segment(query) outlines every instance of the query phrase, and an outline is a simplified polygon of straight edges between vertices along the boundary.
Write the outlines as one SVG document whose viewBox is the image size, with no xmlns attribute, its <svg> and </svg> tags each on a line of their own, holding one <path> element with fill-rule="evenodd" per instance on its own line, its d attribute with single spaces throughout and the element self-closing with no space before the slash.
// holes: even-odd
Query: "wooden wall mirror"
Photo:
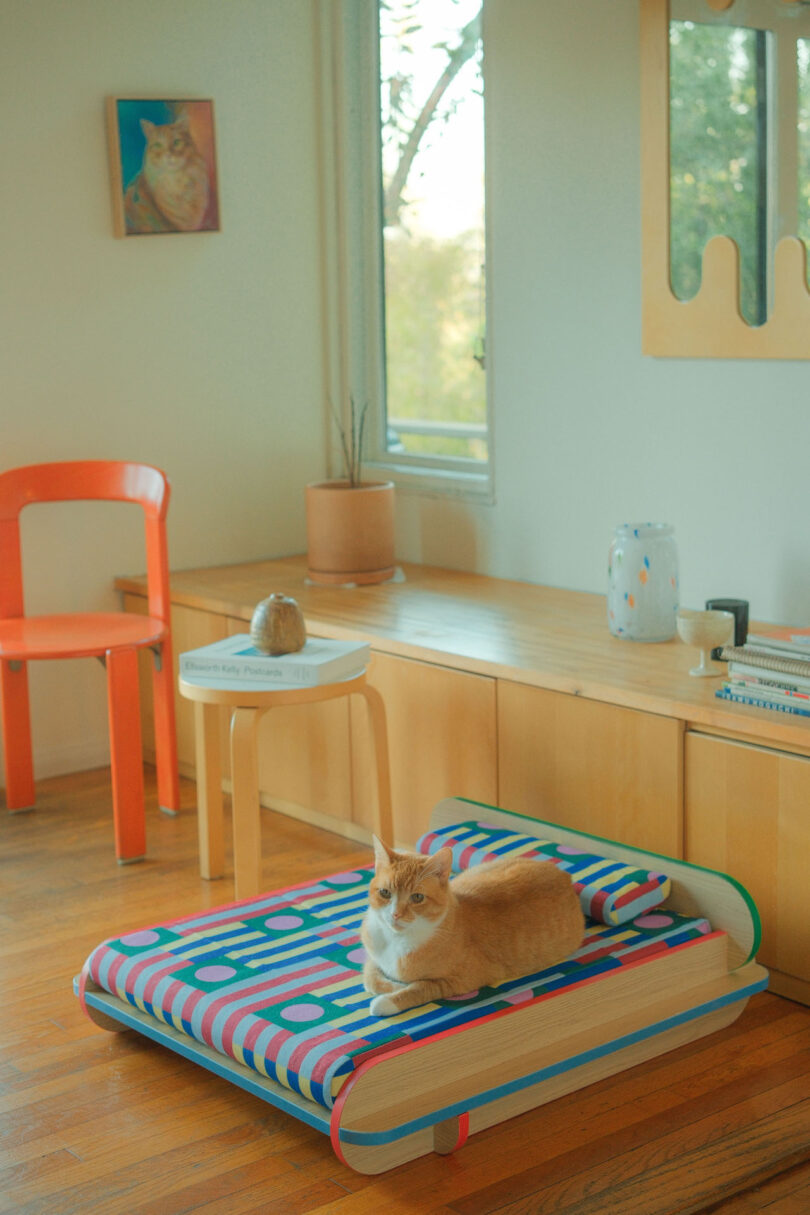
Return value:
<svg viewBox="0 0 810 1215">
<path fill-rule="evenodd" d="M 810 238 L 810 0 L 641 0 L 643 354 L 663 356 L 810 359 L 810 303 L 806 251 Z"/>
</svg>

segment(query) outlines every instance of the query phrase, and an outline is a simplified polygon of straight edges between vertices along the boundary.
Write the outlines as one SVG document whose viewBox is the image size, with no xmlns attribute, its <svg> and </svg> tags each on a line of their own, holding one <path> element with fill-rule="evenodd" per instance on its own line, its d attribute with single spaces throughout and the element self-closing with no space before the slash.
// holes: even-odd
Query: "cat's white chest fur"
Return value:
<svg viewBox="0 0 810 1215">
<path fill-rule="evenodd" d="M 427 942 L 437 927 L 437 923 L 418 919 L 399 929 L 395 929 L 392 922 L 390 909 L 386 908 L 380 910 L 370 909 L 367 922 L 368 940 L 371 956 L 378 967 L 389 979 L 404 982 L 400 969 L 403 958 Z"/>
</svg>

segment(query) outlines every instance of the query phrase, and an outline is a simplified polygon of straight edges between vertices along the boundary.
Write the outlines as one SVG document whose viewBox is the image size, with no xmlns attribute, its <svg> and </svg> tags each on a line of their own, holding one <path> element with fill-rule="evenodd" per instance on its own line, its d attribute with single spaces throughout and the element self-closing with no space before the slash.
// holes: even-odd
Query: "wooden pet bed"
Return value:
<svg viewBox="0 0 810 1215">
<path fill-rule="evenodd" d="M 419 847 L 428 853 L 448 842 L 460 868 L 498 854 L 523 853 L 544 856 L 570 870 L 589 918 L 583 948 L 558 968 L 387 1018 L 372 1018 L 361 978 L 362 950 L 357 937 L 372 869 L 351 871 L 126 934 L 97 946 L 74 985 L 88 1017 L 107 1030 L 134 1029 L 328 1134 L 341 1161 L 362 1173 L 378 1173 L 429 1152 L 450 1153 L 475 1132 L 728 1025 L 740 1015 L 749 997 L 767 985 L 767 972 L 753 961 L 760 935 L 758 912 L 744 888 L 725 875 L 467 800 L 452 798 L 438 804 Z"/>
</svg>

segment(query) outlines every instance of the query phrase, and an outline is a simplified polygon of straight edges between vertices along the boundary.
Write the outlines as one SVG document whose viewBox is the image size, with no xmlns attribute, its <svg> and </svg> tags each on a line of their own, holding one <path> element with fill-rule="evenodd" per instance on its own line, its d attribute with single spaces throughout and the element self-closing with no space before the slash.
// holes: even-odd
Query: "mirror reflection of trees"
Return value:
<svg viewBox="0 0 810 1215">
<path fill-rule="evenodd" d="M 810 247 L 810 39 L 799 38 L 797 42 L 798 100 L 798 148 L 799 216 L 797 235 Z"/>
<path fill-rule="evenodd" d="M 767 36 L 764 31 L 683 21 L 670 21 L 670 108 L 671 286 L 680 299 L 691 299 L 700 287 L 703 249 L 711 237 L 725 234 L 735 239 L 741 254 L 741 313 L 750 325 L 762 324 L 766 318 L 767 292 L 766 83 Z"/>
</svg>

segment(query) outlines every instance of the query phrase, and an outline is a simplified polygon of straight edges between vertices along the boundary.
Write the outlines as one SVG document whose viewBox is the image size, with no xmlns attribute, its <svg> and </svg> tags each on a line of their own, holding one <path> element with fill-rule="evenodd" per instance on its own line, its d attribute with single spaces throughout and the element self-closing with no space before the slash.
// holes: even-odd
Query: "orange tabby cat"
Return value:
<svg viewBox="0 0 810 1215">
<path fill-rule="evenodd" d="M 444 847 L 432 856 L 393 850 L 374 837 L 375 873 L 369 888 L 369 905 L 360 932 L 367 956 L 364 968 L 364 986 L 374 997 L 370 1011 L 376 1016 L 388 1016 L 437 999 L 449 998 L 542 970 L 563 960 L 581 946 L 585 921 L 569 875 L 550 863 L 524 858 L 505 858 L 475 866 L 450 879 L 452 851 Z"/>
<path fill-rule="evenodd" d="M 160 126 L 141 118 L 141 127 L 146 140 L 141 171 L 128 187 L 125 196 L 125 212 L 128 230 L 136 232 L 161 231 L 193 231 L 199 229 L 205 217 L 209 201 L 209 181 L 205 160 L 194 143 L 187 112 L 182 110 L 173 123 Z"/>
</svg>

